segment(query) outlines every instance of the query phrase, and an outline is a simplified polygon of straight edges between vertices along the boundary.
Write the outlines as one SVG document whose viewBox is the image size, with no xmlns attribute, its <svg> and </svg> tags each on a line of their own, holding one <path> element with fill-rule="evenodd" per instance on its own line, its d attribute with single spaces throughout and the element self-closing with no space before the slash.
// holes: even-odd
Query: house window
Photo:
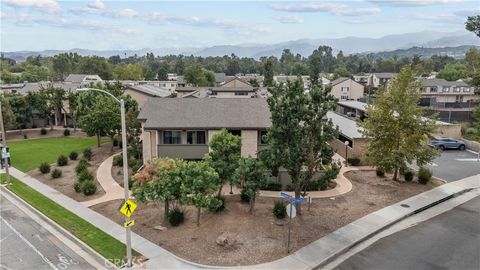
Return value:
<svg viewBox="0 0 480 270">
<path fill-rule="evenodd" d="M 449 92 L 450 91 L 450 87 L 443 87 L 442 91 L 445 92 Z"/>
<path fill-rule="evenodd" d="M 268 137 L 267 136 L 267 131 L 265 130 L 261 130 L 263 131 L 259 131 L 258 140 L 258 144 L 263 145 L 267 144 Z"/>
<path fill-rule="evenodd" d="M 341 91 L 345 93 L 349 91 L 349 87 L 341 87 Z"/>
<path fill-rule="evenodd" d="M 245 96 L 249 94 L 246 92 L 235 92 L 235 95 L 238 96 Z"/>
<path fill-rule="evenodd" d="M 210 95 L 216 96 L 218 93 L 219 92 L 213 91 L 211 91 Z"/>
<path fill-rule="evenodd" d="M 435 93 L 437 92 L 437 87 L 431 87 L 430 90 L 430 92 Z"/>
<path fill-rule="evenodd" d="M 236 136 L 241 136 L 241 130 L 228 130 L 229 133 Z"/>
<path fill-rule="evenodd" d="M 163 144 L 181 144 L 181 131 L 163 131 Z"/>
<path fill-rule="evenodd" d="M 343 96 L 342 94 L 341 99 L 342 100 L 348 100 L 349 98 L 349 96 Z"/>
<path fill-rule="evenodd" d="M 206 131 L 187 131 L 187 144 L 205 144 L 206 142 L 205 137 L 206 139 L 205 132 Z"/>
<path fill-rule="evenodd" d="M 460 92 L 460 87 L 454 87 L 454 92 Z"/>
<path fill-rule="evenodd" d="M 464 87 L 463 90 L 463 92 L 470 92 L 470 88 L 468 87 Z"/>
<path fill-rule="evenodd" d="M 421 92 L 426 92 L 426 87 L 421 87 Z"/>
</svg>

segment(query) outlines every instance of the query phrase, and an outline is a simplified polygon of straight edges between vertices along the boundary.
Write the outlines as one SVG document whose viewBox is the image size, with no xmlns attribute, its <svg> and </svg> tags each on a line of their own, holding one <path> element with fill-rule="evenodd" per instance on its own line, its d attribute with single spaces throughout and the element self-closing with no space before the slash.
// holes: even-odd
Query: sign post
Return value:
<svg viewBox="0 0 480 270">
<path fill-rule="evenodd" d="M 6 134 L 4 126 L 4 125 L 1 102 L 0 103 L 0 130 L 2 134 L 2 139 L 3 147 L 2 152 L 1 161 L 4 166 L 6 174 L 6 180 L 5 184 L 7 185 L 10 184 L 10 180 L 9 165 L 10 157 L 7 146 Z"/>
<path fill-rule="evenodd" d="M 295 205 L 300 203 L 305 199 L 303 198 L 298 198 L 296 199 L 292 196 L 286 193 L 282 192 L 281 191 L 280 196 L 283 198 L 290 200 L 290 203 L 286 206 L 287 210 L 287 214 L 289 217 L 288 240 L 287 238 L 287 253 L 291 252 L 290 251 L 291 235 L 292 217 L 293 219 L 296 215 L 296 210 Z"/>
</svg>

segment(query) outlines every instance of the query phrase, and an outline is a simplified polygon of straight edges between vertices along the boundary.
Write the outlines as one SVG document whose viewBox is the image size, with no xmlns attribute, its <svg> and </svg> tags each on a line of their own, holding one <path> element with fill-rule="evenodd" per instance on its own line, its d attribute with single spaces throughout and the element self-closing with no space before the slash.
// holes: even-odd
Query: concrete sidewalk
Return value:
<svg viewBox="0 0 480 270">
<path fill-rule="evenodd" d="M 308 245 L 287 257 L 271 262 L 257 265 L 234 267 L 225 267 L 205 266 L 188 262 L 180 258 L 140 236 L 132 232 L 132 245 L 134 249 L 149 259 L 146 264 L 147 269 L 257 269 L 309 269 L 323 265 L 345 252 L 353 246 L 379 232 L 391 225 L 430 206 L 437 204 L 444 200 L 474 188 L 480 187 L 480 174 L 443 185 L 372 213 L 355 221 Z M 116 223 L 55 190 L 31 177 L 12 167 L 11 174 L 18 179 L 97 227 L 119 240 L 123 242 L 125 238 L 125 229 Z"/>
</svg>

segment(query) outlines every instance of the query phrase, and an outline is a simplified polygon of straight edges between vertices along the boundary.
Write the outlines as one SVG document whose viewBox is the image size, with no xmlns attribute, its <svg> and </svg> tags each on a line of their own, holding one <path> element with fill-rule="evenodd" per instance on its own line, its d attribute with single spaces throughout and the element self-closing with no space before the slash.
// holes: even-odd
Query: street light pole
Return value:
<svg viewBox="0 0 480 270">
<path fill-rule="evenodd" d="M 0 103 L 0 127 L 2 134 L 2 138 L 3 146 L 5 149 L 6 151 L 7 147 L 7 142 L 6 135 L 5 131 L 3 117 L 1 101 Z M 7 157 L 4 161 L 5 165 L 6 179 L 6 183 L 4 184 L 10 184 L 10 180 L 9 167 L 8 159 Z M 4 158 L 2 155 L 2 159 Z"/>
<path fill-rule="evenodd" d="M 110 93 L 104 90 L 93 88 L 82 88 L 76 90 L 81 92 L 88 91 L 95 91 L 100 92 L 106 94 L 110 96 L 119 103 L 121 111 L 121 122 L 122 144 L 123 171 L 124 193 L 124 202 L 126 202 L 129 198 L 128 168 L 127 143 L 126 131 L 125 112 L 125 103 L 123 99 L 120 100 Z M 126 227 L 126 240 L 127 258 L 127 262 L 126 266 L 131 268 L 132 264 L 131 238 L 131 231 L 130 227 Z M 125 223 L 128 223 L 131 219 L 125 215 Z"/>
</svg>

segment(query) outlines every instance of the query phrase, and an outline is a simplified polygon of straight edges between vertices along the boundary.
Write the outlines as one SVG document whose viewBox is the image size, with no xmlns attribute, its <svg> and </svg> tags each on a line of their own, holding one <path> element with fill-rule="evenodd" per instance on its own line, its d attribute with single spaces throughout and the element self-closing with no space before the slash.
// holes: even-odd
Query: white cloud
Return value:
<svg viewBox="0 0 480 270">
<path fill-rule="evenodd" d="M 17 8 L 28 8 L 35 9 L 49 13 L 57 13 L 61 11 L 61 8 L 57 1 L 53 0 L 4 0 L 5 5 L 11 6 Z"/>
<path fill-rule="evenodd" d="M 410 19 L 420 20 L 434 22 L 444 24 L 463 24 L 463 21 L 459 17 L 452 14 L 446 14 L 442 13 L 444 14 L 432 14 L 434 15 L 426 14 L 413 14 L 407 17 Z"/>
<path fill-rule="evenodd" d="M 240 26 L 239 22 L 234 20 L 228 19 L 217 18 L 213 19 L 206 19 L 200 18 L 196 16 L 173 16 L 165 15 L 158 12 L 154 12 L 149 15 L 147 19 L 149 23 L 154 24 L 164 24 L 168 23 L 190 25 L 194 26 L 215 27 L 227 28 Z"/>
<path fill-rule="evenodd" d="M 111 10 L 107 9 L 99 9 L 88 7 L 74 7 L 69 10 L 71 13 L 76 14 L 92 14 L 102 16 L 120 18 L 118 17 L 128 18 L 132 18 L 138 16 L 139 14 L 138 12 L 132 9 L 115 9 Z"/>
<path fill-rule="evenodd" d="M 270 8 L 277 11 L 292 12 L 324 12 L 329 13 L 333 15 L 348 16 L 359 16 L 376 14 L 381 12 L 381 9 L 376 7 L 372 8 L 350 8 L 344 4 L 324 2 L 308 2 L 306 3 L 279 3 L 271 4 Z"/>
<path fill-rule="evenodd" d="M 463 0 L 366 0 L 366 1 L 377 4 L 387 6 L 396 6 L 400 7 L 415 6 L 421 6 L 436 5 L 443 4 L 460 3 L 465 1 Z"/>
<path fill-rule="evenodd" d="M 132 9 L 120 9 L 118 10 L 113 10 L 109 12 L 105 12 L 104 14 L 109 15 L 115 17 L 121 17 L 130 18 L 138 16 L 139 14 L 138 12 Z"/>
<path fill-rule="evenodd" d="M 454 12 L 454 15 L 464 17 L 471 16 L 475 15 L 480 14 L 480 8 L 475 8 L 471 9 L 468 9 L 458 10 Z"/>
<path fill-rule="evenodd" d="M 94 0 L 93 3 L 89 4 L 88 7 L 94 9 L 104 9 L 106 7 L 102 0 Z"/>
<path fill-rule="evenodd" d="M 273 18 L 281 23 L 286 24 L 299 24 L 303 23 L 303 18 L 300 17 L 295 15 L 288 15 L 284 16 L 279 16 Z"/>
</svg>

